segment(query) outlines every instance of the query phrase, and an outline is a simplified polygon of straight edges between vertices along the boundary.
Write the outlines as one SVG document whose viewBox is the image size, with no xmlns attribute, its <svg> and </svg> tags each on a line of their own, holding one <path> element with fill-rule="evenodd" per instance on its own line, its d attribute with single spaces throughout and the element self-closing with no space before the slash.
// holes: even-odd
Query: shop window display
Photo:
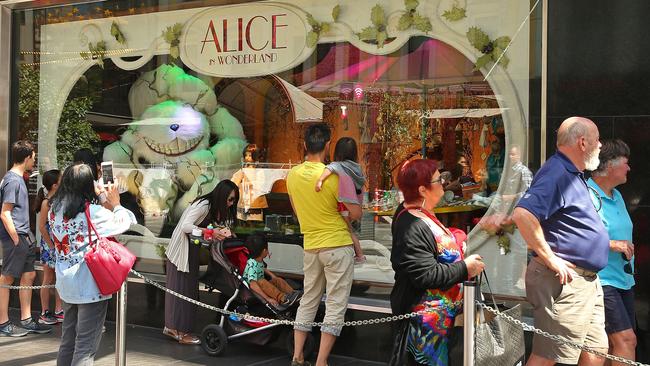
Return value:
<svg viewBox="0 0 650 366">
<path fill-rule="evenodd" d="M 58 53 L 23 56 L 22 68 L 38 75 L 41 99 L 36 106 L 38 117 L 20 125 L 19 132 L 39 140 L 39 162 L 42 170 L 66 164 L 66 150 L 90 146 L 106 161 L 114 161 L 116 177 L 121 178 L 123 199 L 138 216 L 138 223 L 122 240 L 138 254 L 140 270 L 159 271 L 162 251 L 181 213 L 194 198 L 211 190 L 221 179 L 233 179 L 241 188 L 239 236 L 261 231 L 269 237 L 272 255 L 267 264 L 276 272 L 299 278 L 303 270 L 300 229 L 290 207 L 284 180 L 290 168 L 303 160 L 302 132 L 308 124 L 324 120 L 333 130 L 333 143 L 342 136 L 355 139 L 359 147 L 359 161 L 368 180 L 363 193 L 364 216 L 356 226 L 367 261 L 355 267 L 356 289 L 381 296 L 390 292 L 394 277 L 390 262 L 390 221 L 401 196 L 395 182 L 397 169 L 406 161 L 423 157 L 438 160 L 450 185 L 436 213 L 448 225 L 470 231 L 470 250 L 493 253 L 493 261 L 516 261 L 508 276 L 520 295 L 519 272 L 525 263 L 525 251 L 516 232 L 509 234 L 507 216 L 526 184 L 520 165 L 525 161 L 527 110 L 527 61 L 512 56 L 526 55 L 527 40 L 514 44 L 509 59 L 492 70 L 493 61 L 502 60 L 493 49 L 506 39 L 489 40 L 476 56 L 477 36 L 470 36 L 468 21 L 451 21 L 444 16 L 444 0 L 438 9 L 423 1 L 418 10 L 440 29 L 431 34 L 396 18 L 404 9 L 386 3 L 382 20 L 372 2 L 356 4 L 379 32 L 363 29 L 348 34 L 345 27 L 353 27 L 352 7 L 343 7 L 325 31 L 322 18 L 313 2 L 305 1 L 302 8 L 279 4 L 262 20 L 254 20 L 244 4 L 227 8 L 235 17 L 211 24 L 195 43 L 201 47 L 234 52 L 228 64 L 241 63 L 252 71 L 229 76 L 227 71 L 208 72 L 220 59 L 189 61 L 193 51 L 187 44 L 193 28 L 211 9 L 197 8 L 139 14 L 136 10 L 94 19 L 45 23 L 38 31 L 52 39 L 39 44 L 40 51 L 74 49 L 79 61 L 55 63 Z M 273 37 L 259 59 L 236 53 L 265 46 L 266 40 L 246 32 L 264 22 Z M 299 47 L 282 70 L 273 70 L 274 56 L 281 62 L 283 48 Z M 61 31 L 80 35 L 82 46 L 53 36 Z M 304 24 L 303 33 L 283 37 L 279 34 L 295 24 Z M 72 123 L 79 136 L 63 135 L 64 128 Z M 509 148 L 519 145 L 517 159 L 509 157 Z M 73 106 L 78 108 L 77 119 L 66 117 Z M 252 145 L 262 154 L 247 156 L 246 151 Z M 37 10 L 46 20 L 51 11 Z M 19 78 L 19 90 L 28 84 Z M 89 98 L 86 104 L 79 103 L 78 98 Z"/>
</svg>

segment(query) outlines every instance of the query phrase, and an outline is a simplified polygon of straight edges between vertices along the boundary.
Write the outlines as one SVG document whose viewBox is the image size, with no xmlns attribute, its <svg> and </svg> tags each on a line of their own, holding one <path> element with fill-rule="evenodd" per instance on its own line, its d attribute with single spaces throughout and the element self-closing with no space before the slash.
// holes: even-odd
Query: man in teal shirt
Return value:
<svg viewBox="0 0 650 366">
<path fill-rule="evenodd" d="M 615 187 L 626 182 L 629 169 L 628 160 L 630 153 L 629 147 L 620 140 L 603 141 L 600 156 L 600 163 L 598 169 L 593 172 L 592 177 L 588 182 L 594 204 L 608 232 L 610 241 L 610 248 L 607 266 L 597 273 L 604 291 L 605 319 L 605 327 L 610 341 L 612 354 L 633 360 L 635 356 L 636 338 L 634 331 L 635 326 L 634 293 L 632 288 L 635 284 L 634 275 L 634 246 L 632 242 L 633 224 L 627 211 L 622 195 Z"/>
</svg>

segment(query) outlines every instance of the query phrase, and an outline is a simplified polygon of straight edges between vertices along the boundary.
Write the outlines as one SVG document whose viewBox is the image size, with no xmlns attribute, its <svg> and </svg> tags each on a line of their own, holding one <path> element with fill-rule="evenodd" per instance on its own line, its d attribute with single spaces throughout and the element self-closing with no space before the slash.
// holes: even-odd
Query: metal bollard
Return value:
<svg viewBox="0 0 650 366">
<path fill-rule="evenodd" d="M 117 295 L 116 314 L 116 342 L 115 365 L 118 366 L 126 366 L 126 325 L 127 317 L 126 319 L 127 309 L 127 280 L 122 285 L 122 286 Z"/>
<path fill-rule="evenodd" d="M 464 304 L 464 349 L 463 366 L 474 366 L 475 344 L 475 322 L 476 304 L 475 306 L 477 282 L 475 281 L 464 281 L 464 299 L 463 297 Z"/>
</svg>

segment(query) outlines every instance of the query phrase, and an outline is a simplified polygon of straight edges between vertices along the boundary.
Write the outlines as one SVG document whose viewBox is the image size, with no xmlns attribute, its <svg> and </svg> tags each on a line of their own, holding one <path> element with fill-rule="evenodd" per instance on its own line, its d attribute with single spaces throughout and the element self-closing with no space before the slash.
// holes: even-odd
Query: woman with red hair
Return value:
<svg viewBox="0 0 650 366">
<path fill-rule="evenodd" d="M 433 211 L 444 193 L 443 187 L 444 181 L 437 169 L 437 165 L 433 160 L 418 159 L 403 164 L 398 175 L 398 185 L 404 196 L 405 201 L 397 208 L 391 229 L 393 237 L 391 259 L 395 275 L 395 283 L 391 295 L 391 305 L 394 315 L 426 310 L 425 314 L 402 321 L 398 329 L 398 337 L 390 364 L 395 365 L 448 365 L 447 336 L 456 316 L 463 308 L 455 303 L 462 299 L 461 282 L 477 275 L 483 271 L 484 265 L 480 256 L 474 255 L 464 258 L 464 243 L 460 235 L 456 236 L 437 219 Z"/>
</svg>

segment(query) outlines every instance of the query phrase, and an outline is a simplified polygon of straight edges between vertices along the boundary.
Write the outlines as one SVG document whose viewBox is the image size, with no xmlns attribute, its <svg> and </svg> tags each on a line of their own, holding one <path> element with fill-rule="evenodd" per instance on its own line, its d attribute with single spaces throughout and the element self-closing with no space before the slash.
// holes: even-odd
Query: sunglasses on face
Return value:
<svg viewBox="0 0 650 366">
<path fill-rule="evenodd" d="M 441 175 L 439 178 L 435 179 L 430 182 L 432 184 L 439 183 L 444 186 L 445 180 Z"/>
</svg>

